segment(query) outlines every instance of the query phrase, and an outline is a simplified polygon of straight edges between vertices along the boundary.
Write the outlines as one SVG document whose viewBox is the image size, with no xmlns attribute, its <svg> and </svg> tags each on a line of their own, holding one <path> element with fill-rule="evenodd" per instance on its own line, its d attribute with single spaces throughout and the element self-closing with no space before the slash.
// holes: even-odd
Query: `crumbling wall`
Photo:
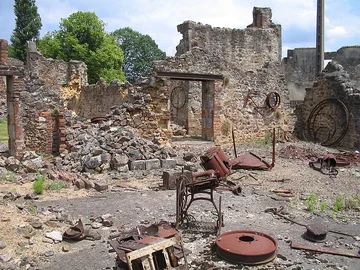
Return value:
<svg viewBox="0 0 360 270">
<path fill-rule="evenodd" d="M 355 84 L 358 89 L 360 89 L 360 46 L 346 46 L 348 47 L 343 47 L 339 49 L 333 59 L 338 63 L 343 66 L 344 70 L 348 73 L 350 78 Z"/>
<path fill-rule="evenodd" d="M 117 106 L 119 126 L 128 126 L 139 129 L 140 134 L 147 138 L 154 138 L 154 134 L 159 133 L 161 129 L 168 129 L 167 123 L 169 118 L 168 103 L 168 96 L 161 94 L 159 89 L 164 86 L 164 81 L 153 78 L 149 78 L 144 81 L 133 85 L 127 83 L 123 83 L 119 81 L 112 81 L 109 85 L 103 80 L 99 80 L 97 84 L 85 86 L 81 90 L 76 101 L 69 102 L 68 108 L 74 110 L 77 115 L 84 118 L 90 119 L 98 117 L 105 117 Z M 164 134 L 158 134 L 161 138 Z"/>
<path fill-rule="evenodd" d="M 360 149 L 360 91 L 351 79 L 349 75 L 339 63 L 332 61 L 325 68 L 311 88 L 307 88 L 304 103 L 298 107 L 296 111 L 298 118 L 296 125 L 296 132 L 298 137 L 314 141 L 322 144 L 353 149 Z M 321 110 L 317 110 L 320 104 Z M 339 137 L 340 141 L 336 142 Z"/>
<path fill-rule="evenodd" d="M 74 74 L 78 74 L 79 76 L 81 86 L 85 86 L 88 84 L 87 79 L 87 68 L 85 63 L 81 61 L 71 60 L 68 62 L 63 61 L 49 58 L 45 58 L 37 49 L 35 43 L 31 41 L 28 42 L 27 67 L 28 74 L 31 79 L 40 79 L 44 85 L 51 85 L 66 86 L 71 80 Z"/>
<path fill-rule="evenodd" d="M 287 85 L 290 95 L 290 100 L 295 101 L 304 100 L 306 88 L 312 87 L 313 84 L 316 80 L 316 48 L 297 48 L 292 50 L 288 50 L 287 56 L 282 61 L 284 71 Z M 348 46 L 340 48 L 337 52 L 325 52 L 324 59 L 327 60 L 333 60 L 342 65 L 358 88 L 360 85 L 360 68 L 359 64 L 360 54 L 360 46 Z"/>
<path fill-rule="evenodd" d="M 251 140 L 257 138 L 263 138 L 271 127 L 279 127 L 285 130 L 292 130 L 292 119 L 289 107 L 289 94 L 286 88 L 280 64 L 281 54 L 281 27 L 271 22 L 271 10 L 267 8 L 253 8 L 254 22 L 245 29 L 239 29 L 219 28 L 188 21 L 178 26 L 178 31 L 184 35 L 177 48 L 176 56 L 165 60 L 154 62 L 154 72 L 177 72 L 184 73 L 224 75 L 224 82 L 215 92 L 215 102 L 214 117 L 219 119 L 214 126 L 216 136 L 215 141 L 231 141 L 231 128 L 235 129 L 235 134 L 238 140 Z M 281 97 L 281 106 L 275 110 L 267 107 L 265 102 L 266 95 L 271 92 L 278 92 Z M 198 100 L 192 104 L 187 102 L 188 111 L 198 116 L 203 114 Z M 188 102 L 192 96 L 201 96 L 201 87 L 188 87 Z M 187 115 L 188 126 L 198 126 L 200 119 L 195 119 Z M 175 87 L 171 86 L 170 91 Z"/>
<path fill-rule="evenodd" d="M 61 98 L 61 87 L 54 85 L 44 85 L 42 79 L 36 80 L 33 79 L 26 82 L 25 89 L 21 94 L 20 100 L 21 102 L 21 108 L 20 112 L 24 125 L 24 141 L 26 150 L 32 150 L 44 154 L 62 153 L 65 149 L 65 131 L 64 106 L 63 100 Z"/>
</svg>

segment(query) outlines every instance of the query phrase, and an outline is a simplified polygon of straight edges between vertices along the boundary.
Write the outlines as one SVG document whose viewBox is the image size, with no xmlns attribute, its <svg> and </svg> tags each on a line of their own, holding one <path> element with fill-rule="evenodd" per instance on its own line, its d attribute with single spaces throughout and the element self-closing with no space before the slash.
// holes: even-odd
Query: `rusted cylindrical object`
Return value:
<svg viewBox="0 0 360 270">
<path fill-rule="evenodd" d="M 205 156 L 201 157 L 202 162 L 201 164 L 205 170 L 215 170 L 216 174 L 220 177 L 224 177 L 228 175 L 230 173 L 230 169 L 226 166 L 222 159 L 219 157 L 218 153 L 214 153 L 212 154 L 208 154 Z"/>
<path fill-rule="evenodd" d="M 229 160 L 225 153 L 220 146 L 216 146 L 214 147 L 213 147 L 206 151 L 206 154 L 209 155 L 216 153 L 221 160 L 225 163 L 228 164 L 229 162 Z"/>
</svg>

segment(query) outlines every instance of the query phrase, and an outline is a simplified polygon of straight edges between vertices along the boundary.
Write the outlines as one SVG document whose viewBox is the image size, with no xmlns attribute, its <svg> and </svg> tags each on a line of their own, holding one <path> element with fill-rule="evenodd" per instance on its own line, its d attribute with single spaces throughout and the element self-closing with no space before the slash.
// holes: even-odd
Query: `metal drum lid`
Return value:
<svg viewBox="0 0 360 270">
<path fill-rule="evenodd" d="M 248 265 L 255 265 L 267 263 L 271 261 L 276 257 L 277 245 L 277 241 L 272 237 L 263 233 L 249 230 L 236 230 L 232 231 L 226 232 L 217 237 L 215 241 L 216 245 L 216 253 L 221 257 L 227 261 L 234 263 L 238 263 Z"/>
</svg>

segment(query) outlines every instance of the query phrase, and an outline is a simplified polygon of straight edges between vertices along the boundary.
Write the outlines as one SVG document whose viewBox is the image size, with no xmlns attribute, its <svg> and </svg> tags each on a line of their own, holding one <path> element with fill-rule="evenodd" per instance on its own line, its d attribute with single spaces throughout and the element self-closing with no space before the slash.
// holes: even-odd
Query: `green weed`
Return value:
<svg viewBox="0 0 360 270">
<path fill-rule="evenodd" d="M 46 186 L 46 190 L 59 190 L 65 188 L 67 188 L 67 183 L 63 181 L 54 181 L 52 182 L 47 185 Z"/>
<path fill-rule="evenodd" d="M 307 210 L 311 212 L 315 211 L 318 201 L 318 196 L 316 194 L 312 193 L 307 197 L 306 201 L 307 209 Z"/>
<path fill-rule="evenodd" d="M 46 177 L 39 172 L 37 172 L 36 175 L 36 177 L 32 187 L 34 192 L 34 193 L 39 195 L 43 194 L 43 193 L 45 189 L 44 185 Z"/>
<path fill-rule="evenodd" d="M 325 212 L 328 207 L 327 203 L 328 202 L 325 201 L 321 202 L 320 207 L 321 212 Z"/>
<path fill-rule="evenodd" d="M 344 206 L 344 198 L 339 196 L 338 197 L 337 196 L 333 205 L 333 210 L 335 213 L 340 211 L 343 210 Z"/>
</svg>

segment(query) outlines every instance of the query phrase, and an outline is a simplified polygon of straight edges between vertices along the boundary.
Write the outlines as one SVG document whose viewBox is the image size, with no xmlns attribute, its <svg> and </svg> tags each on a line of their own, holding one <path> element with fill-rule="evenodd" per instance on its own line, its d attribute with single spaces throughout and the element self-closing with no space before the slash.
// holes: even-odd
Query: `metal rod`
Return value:
<svg viewBox="0 0 360 270">
<path fill-rule="evenodd" d="M 232 135 L 233 145 L 235 158 L 237 158 L 237 154 L 236 147 L 235 139 L 234 130 L 232 126 Z"/>
<path fill-rule="evenodd" d="M 275 145 L 276 141 L 275 128 L 273 128 L 272 144 L 272 161 L 271 168 L 273 168 L 275 164 Z"/>
<path fill-rule="evenodd" d="M 302 249 L 307 250 L 314 251 L 331 254 L 344 256 L 349 257 L 360 258 L 360 255 L 358 251 L 356 250 L 351 250 L 336 248 L 332 248 L 319 246 L 311 245 L 304 243 L 296 242 L 292 241 L 291 246 L 291 248 L 298 249 Z"/>
</svg>

